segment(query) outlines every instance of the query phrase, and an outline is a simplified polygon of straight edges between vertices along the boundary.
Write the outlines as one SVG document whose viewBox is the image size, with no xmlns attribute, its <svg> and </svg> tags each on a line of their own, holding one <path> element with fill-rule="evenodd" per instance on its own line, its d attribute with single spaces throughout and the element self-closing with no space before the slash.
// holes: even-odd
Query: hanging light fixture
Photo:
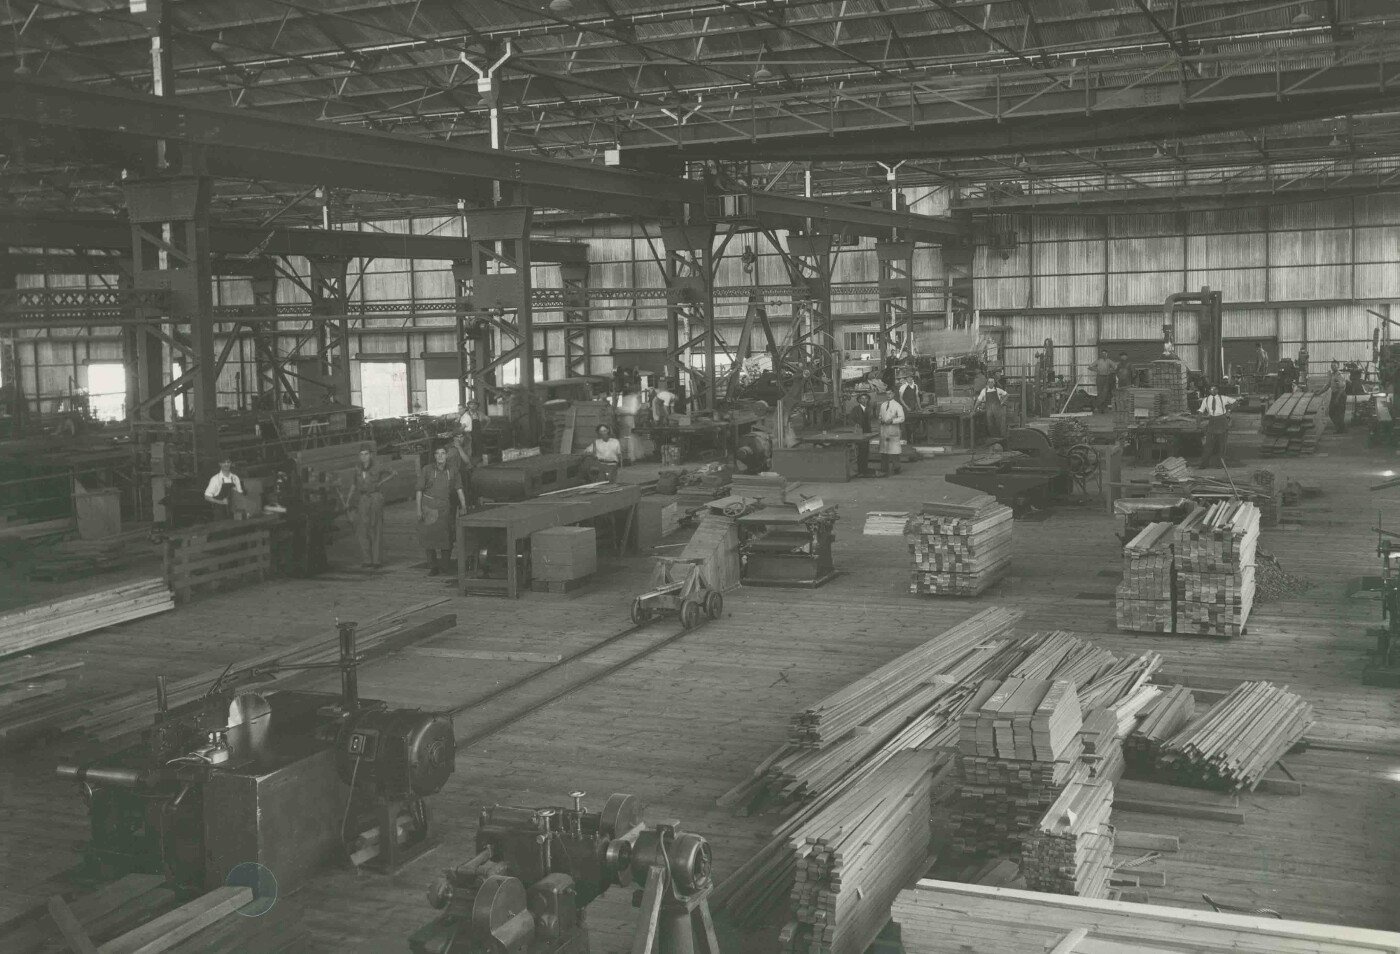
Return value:
<svg viewBox="0 0 1400 954">
<path fill-rule="evenodd" d="M 752 75 L 754 81 L 763 81 L 772 78 L 774 74 L 763 62 L 763 56 L 769 52 L 767 44 L 762 43 L 758 52 L 757 65 Z"/>
<path fill-rule="evenodd" d="M 14 75 L 21 76 L 28 76 L 32 75 L 32 70 L 27 64 L 25 56 L 22 53 L 19 58 L 19 62 L 13 71 Z"/>
<path fill-rule="evenodd" d="M 1297 11 L 1290 21 L 1294 26 L 1305 26 L 1315 24 L 1316 18 L 1308 9 L 1306 4 L 1299 4 Z"/>
<path fill-rule="evenodd" d="M 1344 145 L 1337 132 L 1335 130 L 1328 145 L 1332 148 L 1338 148 Z"/>
<path fill-rule="evenodd" d="M 225 43 L 223 37 L 223 31 L 220 30 L 216 39 L 209 43 L 209 48 L 211 52 L 222 54 L 227 53 L 232 51 L 232 47 Z"/>
<path fill-rule="evenodd" d="M 574 7 L 572 0 L 550 0 L 548 7 L 551 12 L 557 15 L 567 14 L 573 11 Z"/>
</svg>

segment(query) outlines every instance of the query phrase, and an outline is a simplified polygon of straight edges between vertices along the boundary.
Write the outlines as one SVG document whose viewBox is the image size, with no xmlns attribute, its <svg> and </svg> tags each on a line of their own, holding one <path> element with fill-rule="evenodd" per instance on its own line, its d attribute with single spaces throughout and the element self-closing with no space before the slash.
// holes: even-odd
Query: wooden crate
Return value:
<svg viewBox="0 0 1400 954">
<path fill-rule="evenodd" d="M 269 516 L 239 521 L 229 521 L 207 524 L 172 533 L 166 537 L 164 557 L 165 577 L 178 603 L 207 592 L 261 582 L 271 574 L 271 528 L 278 518 Z"/>
<path fill-rule="evenodd" d="M 800 480 L 827 482 L 846 482 L 851 480 L 854 473 L 854 452 L 850 444 L 842 444 L 832 447 L 803 447 L 773 450 L 772 468 L 791 480 Z"/>
<path fill-rule="evenodd" d="M 595 528 L 570 526 L 550 528 L 531 535 L 531 570 L 533 579 L 548 582 L 563 582 L 591 576 L 597 570 L 597 542 Z"/>
</svg>

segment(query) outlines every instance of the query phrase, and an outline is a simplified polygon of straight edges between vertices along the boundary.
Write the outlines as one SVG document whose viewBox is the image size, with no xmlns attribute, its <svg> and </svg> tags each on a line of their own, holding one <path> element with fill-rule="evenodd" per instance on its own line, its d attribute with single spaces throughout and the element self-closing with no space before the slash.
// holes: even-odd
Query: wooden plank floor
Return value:
<svg viewBox="0 0 1400 954">
<path fill-rule="evenodd" d="M 908 557 L 901 538 L 860 536 L 865 511 L 915 508 L 959 457 L 908 465 L 896 478 L 808 488 L 841 505 L 836 557 L 842 575 L 819 591 L 763 589 L 728 594 L 726 616 L 532 714 L 459 753 L 457 773 L 430 805 L 442 845 L 392 878 L 330 870 L 303 891 L 317 951 L 392 951 L 431 914 L 421 891 L 439 868 L 470 856 L 477 811 L 484 804 L 561 805 L 579 788 L 596 807 L 613 791 L 635 792 L 650 805 L 649 818 L 675 818 L 710 837 L 720 877 L 740 865 L 766 837 L 775 819 L 733 817 L 712 804 L 782 740 L 789 714 L 988 604 L 1025 610 L 1024 629 L 1073 629 L 1118 652 L 1161 651 L 1169 671 L 1200 679 L 1265 679 L 1290 685 L 1315 702 L 1320 721 L 1313 734 L 1341 744 L 1291 757 L 1289 767 L 1305 783 L 1302 797 L 1245 795 L 1246 825 L 1118 813 L 1119 827 L 1180 835 L 1182 851 L 1159 862 L 1168 886 L 1148 890 L 1153 899 L 1201 908 L 1201 896 L 1277 908 L 1287 916 L 1377 928 L 1400 929 L 1400 856 L 1391 850 L 1400 827 L 1400 692 L 1361 686 L 1367 628 L 1380 622 L 1374 600 L 1345 597 L 1347 580 L 1376 573 L 1374 526 L 1378 509 L 1388 525 L 1400 527 L 1400 490 L 1373 494 L 1365 489 L 1396 458 L 1363 449 L 1360 436 L 1326 436 L 1322 456 L 1266 462 L 1247 458 L 1236 472 L 1267 462 L 1281 474 L 1322 483 L 1324 495 L 1304 502 L 1295 524 L 1263 532 L 1262 547 L 1317 584 L 1303 599 L 1255 607 L 1247 635 L 1231 641 L 1116 633 L 1111 598 L 1120 561 L 1112 522 L 1098 505 L 1060 508 L 1047 519 L 1017 522 L 1014 574 L 978 599 L 918 598 L 907 593 Z M 418 568 L 409 506 L 397 506 L 388 513 L 391 566 L 373 573 L 342 565 L 325 581 L 280 581 L 199 601 L 170 613 L 53 647 L 45 654 L 88 661 L 82 693 L 145 685 L 157 670 L 178 678 L 272 644 L 333 632 L 334 619 L 363 618 L 451 591 Z M 609 564 L 599 582 L 572 597 L 453 598 L 443 609 L 458 612 L 459 626 L 421 646 L 566 653 L 626 629 L 629 597 L 644 587 L 649 564 L 636 558 Z M 83 806 L 72 786 L 51 777 L 55 750 L 0 757 L 0 920 L 51 894 L 49 880 L 73 864 L 87 828 Z M 453 659 L 409 650 L 362 671 L 361 693 L 400 704 L 447 708 L 469 702 L 541 664 Z M 495 704 L 461 714 L 457 733 L 466 735 L 547 698 L 551 692 L 675 635 L 675 624 L 662 621 Z M 633 920 L 629 893 L 616 891 L 590 907 L 596 951 L 626 950 Z M 772 951 L 772 931 L 729 941 L 726 951 Z M 344 540 L 341 563 L 354 564 L 353 545 Z"/>
</svg>

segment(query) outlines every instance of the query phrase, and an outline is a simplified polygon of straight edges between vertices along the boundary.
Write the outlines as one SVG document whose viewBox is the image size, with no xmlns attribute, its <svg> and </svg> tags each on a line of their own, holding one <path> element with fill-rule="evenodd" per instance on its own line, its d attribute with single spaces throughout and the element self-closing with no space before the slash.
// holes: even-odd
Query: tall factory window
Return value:
<svg viewBox="0 0 1400 954">
<path fill-rule="evenodd" d="M 90 408 L 94 417 L 100 420 L 123 420 L 126 415 L 126 372 L 123 362 L 92 362 L 87 365 L 87 388 Z"/>
<path fill-rule="evenodd" d="M 361 398 L 367 419 L 401 417 L 408 413 L 407 363 L 403 361 L 362 361 L 360 362 Z"/>
<path fill-rule="evenodd" d="M 428 378 L 426 382 L 426 402 L 425 413 L 435 415 L 454 413 L 458 406 L 459 395 L 457 378 L 444 379 Z"/>
</svg>

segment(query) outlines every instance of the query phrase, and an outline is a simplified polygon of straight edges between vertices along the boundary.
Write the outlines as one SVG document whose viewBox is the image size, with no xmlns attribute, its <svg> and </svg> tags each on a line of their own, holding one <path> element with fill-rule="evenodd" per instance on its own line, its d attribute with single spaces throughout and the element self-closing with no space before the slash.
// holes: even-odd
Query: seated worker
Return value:
<svg viewBox="0 0 1400 954">
<path fill-rule="evenodd" d="M 597 436 L 590 446 L 588 454 L 592 459 L 590 470 L 593 481 L 604 480 L 610 483 L 615 483 L 622 464 L 621 443 L 612 436 L 611 429 L 606 425 L 599 424 L 597 428 Z"/>
<path fill-rule="evenodd" d="M 203 496 L 211 505 L 214 520 L 234 520 L 233 495 L 243 493 L 243 485 L 240 478 L 232 471 L 233 461 L 226 455 L 220 462 L 220 470 L 210 479 Z"/>
</svg>

